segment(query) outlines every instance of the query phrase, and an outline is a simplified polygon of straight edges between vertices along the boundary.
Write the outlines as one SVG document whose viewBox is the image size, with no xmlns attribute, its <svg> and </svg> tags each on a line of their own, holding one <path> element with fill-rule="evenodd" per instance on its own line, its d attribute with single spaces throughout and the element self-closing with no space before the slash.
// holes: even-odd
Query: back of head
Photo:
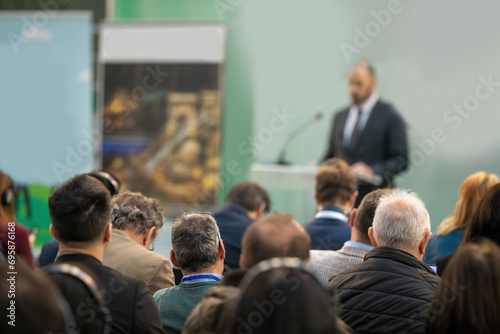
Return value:
<svg viewBox="0 0 500 334">
<path fill-rule="evenodd" d="M 262 204 L 266 205 L 265 206 L 265 212 L 269 212 L 271 204 L 269 196 L 265 189 L 255 183 L 246 181 L 237 184 L 232 188 L 228 194 L 227 198 L 227 202 L 239 205 L 246 209 L 248 211 L 257 211 Z"/>
<path fill-rule="evenodd" d="M 15 221 L 15 212 L 14 199 L 15 193 L 14 188 L 14 184 L 11 178 L 6 174 L 0 171 L 0 196 L 2 201 L 0 205 L 0 220 L 11 221 Z"/>
<path fill-rule="evenodd" d="M 378 246 L 385 246 L 411 252 L 417 247 L 426 233 L 430 231 L 430 218 L 424 204 L 416 194 L 403 190 L 396 189 L 381 197 L 373 219 L 373 233 Z"/>
<path fill-rule="evenodd" d="M 500 333 L 500 323 L 497 318 L 500 313 L 500 265 L 500 248 L 494 243 L 484 238 L 476 243 L 471 243 L 460 248 L 453 256 L 444 271 L 441 282 L 436 286 L 435 293 L 429 315 L 428 333 Z"/>
<path fill-rule="evenodd" d="M 467 227 L 471 222 L 475 211 L 480 201 L 484 195 L 491 187 L 500 182 L 499 177 L 495 174 L 490 174 L 483 172 L 477 172 L 466 178 L 459 191 L 459 199 L 456 205 L 453 216 L 446 219 L 442 222 L 438 228 L 437 235 L 445 235 L 455 229 Z"/>
<path fill-rule="evenodd" d="M 10 271 L 7 264 L 0 265 L 0 277 L 2 284 L 0 284 L 0 291 L 2 298 L 0 298 L 0 306 L 7 316 L 2 319 L 0 326 L 0 332 L 4 334 L 15 333 L 26 333 L 35 334 L 58 333 L 62 332 L 63 326 L 63 318 L 61 306 L 62 298 L 59 291 L 54 285 L 41 271 L 35 272 L 31 272 L 28 268 L 17 262 L 16 267 L 17 275 L 13 277 L 7 274 Z"/>
<path fill-rule="evenodd" d="M 57 234 L 57 238 L 60 242 L 67 243 L 80 243 L 93 242 L 104 232 L 110 221 L 111 208 L 109 192 L 99 180 L 87 175 L 77 175 L 57 188 L 49 198 L 49 211 L 53 228 Z"/>
<path fill-rule="evenodd" d="M 219 254 L 220 250 L 219 246 L 220 236 L 218 227 L 215 220 L 210 214 L 196 213 L 192 213 L 183 215 L 174 220 L 171 234 L 172 248 L 176 259 L 180 267 L 184 272 L 191 273 L 196 273 L 203 269 L 209 268 L 215 265 L 219 259 Z"/>
<path fill-rule="evenodd" d="M 162 229 L 164 222 L 164 215 L 159 203 L 156 199 L 146 197 L 140 193 L 124 192 L 113 197 L 111 201 L 112 209 L 111 219 L 113 228 L 121 230 L 130 230 L 137 234 L 142 234 L 153 227 L 156 227 L 153 237 L 156 236 L 158 230 Z"/>
<path fill-rule="evenodd" d="M 275 257 L 297 257 L 304 260 L 309 258 L 309 251 L 311 246 L 310 237 L 301 225 L 293 219 L 292 215 L 288 213 L 274 212 L 267 216 L 251 224 L 246 230 L 242 238 L 242 247 L 243 267 L 248 269 L 261 261 Z"/>
<path fill-rule="evenodd" d="M 316 175 L 316 197 L 319 204 L 324 205 L 342 205 L 348 202 L 351 196 L 357 189 L 357 180 L 346 162 L 337 158 L 331 158 L 322 163 Z"/>
<path fill-rule="evenodd" d="M 362 235 L 368 239 L 368 228 L 372 227 L 373 221 L 375 214 L 376 209 L 379 203 L 380 198 L 386 194 L 390 193 L 393 189 L 378 189 L 371 192 L 365 196 L 358 207 L 356 215 L 354 219 L 354 226 Z"/>
<path fill-rule="evenodd" d="M 302 269 L 287 267 L 280 267 L 266 270 L 260 273 L 255 274 L 250 270 L 247 275 L 254 275 L 245 287 L 236 314 L 231 333 L 276 333 L 280 334 L 307 333 L 319 334 L 324 333 L 336 333 L 336 318 L 334 306 L 330 293 L 324 288 L 312 274 Z M 281 259 L 272 259 L 272 261 Z"/>
<path fill-rule="evenodd" d="M 496 184 L 488 190 L 479 203 L 474 214 L 471 224 L 467 227 L 464 238 L 463 243 L 467 243 L 478 237 L 486 237 L 500 245 L 500 184 Z"/>
</svg>

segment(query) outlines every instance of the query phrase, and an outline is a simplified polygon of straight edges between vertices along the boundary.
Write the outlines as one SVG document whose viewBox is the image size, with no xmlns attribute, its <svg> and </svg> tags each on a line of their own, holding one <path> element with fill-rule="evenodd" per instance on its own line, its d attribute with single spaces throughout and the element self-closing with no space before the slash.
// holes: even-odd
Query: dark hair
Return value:
<svg viewBox="0 0 500 334">
<path fill-rule="evenodd" d="M 462 245 L 468 243 L 476 237 L 486 237 L 500 245 L 500 184 L 496 184 L 487 191 L 479 203 L 475 211 L 471 224 L 467 227 L 462 244 Z"/>
<path fill-rule="evenodd" d="M 195 273 L 204 268 L 208 268 L 216 264 L 219 259 L 220 249 L 219 243 L 220 237 L 219 230 L 215 220 L 210 214 L 196 213 L 192 213 L 183 215 L 174 220 L 171 233 L 172 249 L 179 265 L 182 270 L 189 273 Z"/>
<path fill-rule="evenodd" d="M 248 211 L 256 211 L 263 203 L 265 206 L 265 212 L 269 212 L 271 207 L 270 198 L 266 190 L 257 184 L 252 182 L 245 181 L 235 185 L 229 192 L 227 198 L 227 202 L 240 205 Z"/>
<path fill-rule="evenodd" d="M 377 189 L 367 194 L 362 200 L 357 210 L 356 215 L 354 219 L 354 224 L 355 228 L 368 238 L 368 229 L 372 226 L 375 213 L 377 207 L 380 199 L 383 195 L 388 193 L 392 191 L 391 189 Z"/>
<path fill-rule="evenodd" d="M 243 266 L 248 269 L 259 262 L 274 257 L 297 257 L 303 259 L 308 259 L 311 245 L 310 237 L 301 225 L 295 221 L 292 215 L 288 213 L 274 212 L 267 216 L 251 224 L 246 230 L 242 238 Z"/>
<path fill-rule="evenodd" d="M 62 312 L 61 307 L 62 297 L 59 291 L 56 287 L 41 271 L 33 272 L 19 261 L 16 265 L 15 288 L 15 297 L 9 298 L 10 284 L 7 280 L 12 277 L 6 273 L 10 271 L 7 264 L 0 265 L 0 293 L 2 297 L 0 299 L 0 306 L 3 313 L 7 312 L 7 316 L 11 313 L 7 309 L 11 306 L 10 302 L 15 300 L 15 328 L 7 323 L 12 320 L 8 317 L 3 317 L 0 326 L 0 332 L 4 334 L 17 333 L 43 334 L 50 333 L 60 333 L 64 329 Z"/>
<path fill-rule="evenodd" d="M 141 234 L 154 227 L 157 227 L 152 236 L 154 238 L 159 230 L 163 227 L 164 221 L 163 211 L 159 203 L 156 199 L 146 197 L 140 193 L 135 193 L 126 191 L 115 196 L 111 199 L 112 209 L 112 224 L 114 228 L 122 230 L 130 230 L 136 233 Z"/>
<path fill-rule="evenodd" d="M 270 269 L 260 274 L 253 279 L 243 293 L 235 315 L 231 333 L 263 333 L 292 334 L 296 333 L 327 334 L 336 333 L 336 317 L 334 305 L 331 295 L 318 281 L 312 274 L 301 269 L 284 267 Z"/>
<path fill-rule="evenodd" d="M 331 158 L 322 163 L 316 175 L 316 197 L 319 204 L 324 205 L 328 205 L 343 204 L 348 202 L 351 196 L 357 189 L 357 181 L 352 172 L 348 164 L 343 160 L 336 158 Z"/>
<path fill-rule="evenodd" d="M 483 239 L 475 243 L 471 243 L 460 248 L 452 257 L 445 269 L 441 280 L 436 287 L 434 297 L 429 311 L 427 333 L 462 333 L 466 334 L 473 333 L 477 334 L 500 333 L 500 323 L 498 319 L 500 312 L 500 248 L 489 240 Z"/>
<path fill-rule="evenodd" d="M 87 242 L 96 240 L 105 230 L 111 218 L 111 212 L 110 195 L 108 191 L 101 182 L 93 177 L 86 175 L 77 175 L 57 188 L 49 198 L 49 211 L 53 227 L 57 233 L 58 239 L 63 242 Z"/>
</svg>

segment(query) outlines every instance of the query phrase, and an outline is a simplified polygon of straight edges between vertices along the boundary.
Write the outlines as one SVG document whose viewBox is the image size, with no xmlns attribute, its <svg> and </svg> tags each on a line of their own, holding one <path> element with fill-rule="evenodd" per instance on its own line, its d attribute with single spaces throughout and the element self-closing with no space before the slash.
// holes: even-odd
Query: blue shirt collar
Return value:
<svg viewBox="0 0 500 334">
<path fill-rule="evenodd" d="M 202 273 L 200 274 L 195 274 L 183 276 L 181 280 L 181 283 L 190 284 L 213 281 L 220 281 L 223 277 L 222 275 L 214 273 Z"/>
<path fill-rule="evenodd" d="M 344 246 L 348 246 L 352 247 L 361 248 L 367 250 L 372 250 L 373 248 L 373 246 L 363 243 L 356 241 L 348 241 L 344 243 Z"/>
</svg>

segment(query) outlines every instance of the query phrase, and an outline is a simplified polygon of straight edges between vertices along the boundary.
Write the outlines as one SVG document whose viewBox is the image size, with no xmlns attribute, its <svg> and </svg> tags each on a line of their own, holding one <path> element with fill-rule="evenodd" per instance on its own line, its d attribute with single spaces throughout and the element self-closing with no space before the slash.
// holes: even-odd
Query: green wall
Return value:
<svg viewBox="0 0 500 334">
<path fill-rule="evenodd" d="M 254 98 L 252 88 L 252 73 L 247 56 L 243 51 L 244 42 L 241 38 L 241 28 L 237 23 L 236 17 L 232 17 L 224 22 L 228 29 L 227 40 L 227 59 L 224 70 L 223 82 L 225 94 L 223 124 L 222 151 L 222 174 L 219 192 L 219 207 L 223 202 L 229 189 L 235 184 L 247 178 L 249 169 L 249 154 L 238 154 L 238 144 L 246 140 L 252 134 L 253 122 L 253 104 Z M 114 20 L 119 21 L 141 20 L 146 21 L 189 22 L 220 22 L 218 13 L 211 1 L 191 0 L 176 1 L 168 0 L 122 1 L 116 0 L 115 5 Z"/>
</svg>

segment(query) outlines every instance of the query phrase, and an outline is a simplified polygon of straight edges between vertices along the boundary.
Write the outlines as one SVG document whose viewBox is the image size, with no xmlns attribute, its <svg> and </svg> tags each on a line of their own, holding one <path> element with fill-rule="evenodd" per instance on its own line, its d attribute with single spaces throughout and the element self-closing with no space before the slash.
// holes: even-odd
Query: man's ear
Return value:
<svg viewBox="0 0 500 334">
<path fill-rule="evenodd" d="M 356 199 L 359 193 L 360 192 L 356 191 L 352 194 L 351 195 L 349 200 L 349 204 L 350 208 L 353 208 L 356 201 Z"/>
<path fill-rule="evenodd" d="M 173 265 L 178 268 L 180 268 L 180 267 L 176 259 L 175 254 L 173 250 L 170 250 L 170 260 Z"/>
<path fill-rule="evenodd" d="M 368 231 L 368 235 L 371 242 L 373 246 L 373 247 L 377 247 L 377 243 L 375 239 L 373 231 L 373 227 L 369 227 Z"/>
<path fill-rule="evenodd" d="M 318 207 L 320 205 L 318 201 L 317 194 L 318 193 L 314 192 L 314 199 Z"/>
<path fill-rule="evenodd" d="M 223 260 L 225 259 L 225 248 L 222 240 L 220 240 L 219 243 L 219 258 Z"/>
<path fill-rule="evenodd" d="M 58 236 L 56 231 L 54 227 L 53 228 L 53 224 L 50 224 L 49 228 L 49 232 L 52 236 L 54 239 L 58 240 Z"/>
<path fill-rule="evenodd" d="M 425 253 L 425 249 L 428 242 L 432 234 L 431 232 L 427 231 L 424 236 L 420 242 L 419 247 L 419 254 L 421 254 L 423 256 Z"/>
<path fill-rule="evenodd" d="M 352 210 L 350 214 L 349 225 L 352 228 L 354 228 L 354 221 L 357 214 L 357 209 L 355 208 L 353 209 Z"/>
<path fill-rule="evenodd" d="M 244 256 L 241 252 L 239 259 L 239 265 L 241 269 L 244 269 Z"/>
<path fill-rule="evenodd" d="M 266 208 L 266 205 L 263 203 L 262 203 L 257 210 L 256 219 L 260 219 L 263 216 L 265 208 Z"/>
<path fill-rule="evenodd" d="M 107 225 L 104 235 L 104 242 L 107 243 L 108 243 L 111 237 L 112 226 L 111 222 Z"/>
<path fill-rule="evenodd" d="M 145 248 L 149 248 L 151 244 L 153 241 L 153 235 L 156 230 L 156 228 L 157 227 L 153 226 L 143 234 L 143 238 L 142 243 Z"/>
</svg>

